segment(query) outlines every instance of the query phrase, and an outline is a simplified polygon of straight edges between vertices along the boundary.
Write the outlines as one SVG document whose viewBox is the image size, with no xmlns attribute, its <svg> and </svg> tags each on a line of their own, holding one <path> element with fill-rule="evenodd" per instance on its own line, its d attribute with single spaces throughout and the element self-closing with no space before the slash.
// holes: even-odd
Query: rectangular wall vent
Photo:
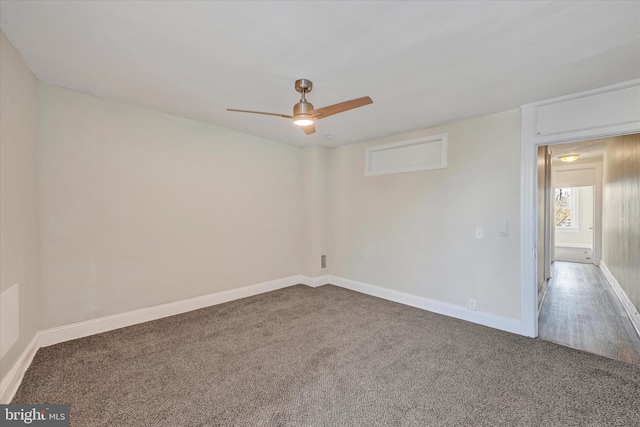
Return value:
<svg viewBox="0 0 640 427">
<path fill-rule="evenodd" d="M 366 148 L 365 169 L 365 176 L 381 175 L 388 174 L 409 172 L 443 168 L 447 168 L 447 134 L 441 134 L 370 147 Z"/>
</svg>

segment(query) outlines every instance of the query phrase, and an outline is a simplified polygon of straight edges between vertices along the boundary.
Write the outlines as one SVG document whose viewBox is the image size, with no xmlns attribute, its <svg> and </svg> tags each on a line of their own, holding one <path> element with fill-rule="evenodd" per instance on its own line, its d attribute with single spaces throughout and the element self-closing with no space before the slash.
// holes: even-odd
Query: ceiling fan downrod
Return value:
<svg viewBox="0 0 640 427">
<path fill-rule="evenodd" d="M 310 113 L 314 110 L 314 106 L 310 102 L 306 101 L 306 94 L 312 90 L 312 81 L 305 79 L 300 79 L 295 82 L 295 88 L 301 95 L 301 100 L 296 104 L 295 104 L 293 109 L 294 123 L 300 126 L 308 126 L 314 122 Z"/>
</svg>

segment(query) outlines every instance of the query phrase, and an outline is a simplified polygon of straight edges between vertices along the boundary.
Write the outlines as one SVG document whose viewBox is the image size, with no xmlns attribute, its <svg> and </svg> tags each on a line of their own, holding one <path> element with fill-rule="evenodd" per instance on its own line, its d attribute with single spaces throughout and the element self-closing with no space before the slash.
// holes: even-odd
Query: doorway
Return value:
<svg viewBox="0 0 640 427">
<path fill-rule="evenodd" d="M 537 184 L 539 160 L 538 151 L 539 147 L 589 139 L 624 136 L 640 132 L 640 104 L 638 100 L 640 88 L 640 80 L 636 79 L 616 84 L 521 106 L 521 195 L 520 252 L 521 324 L 518 333 L 531 337 L 538 337 L 538 310 L 540 298 L 540 283 L 547 280 L 537 271 L 540 250 L 537 231 L 539 227 L 538 209 L 539 197 L 539 188 Z M 640 332 L 640 316 L 638 320 Z"/>
<path fill-rule="evenodd" d="M 538 337 L 563 345 L 631 363 L 640 364 L 640 338 L 617 293 L 599 266 L 601 262 L 603 192 L 602 165 L 604 153 L 611 139 L 601 139 L 541 147 L 538 151 L 539 200 L 537 217 L 545 223 L 538 227 L 538 241 L 544 253 L 538 255 L 538 278 L 544 270 L 544 278 L 539 284 Z M 568 151 L 583 157 L 582 161 L 564 165 L 559 159 Z M 606 209 L 612 210 L 610 198 Z"/>
<path fill-rule="evenodd" d="M 552 226 L 555 234 L 553 256 L 554 261 L 559 261 L 594 264 L 593 250 L 594 240 L 594 186 L 582 186 L 578 187 L 558 187 L 554 188 L 553 196 L 554 210 L 552 218 L 553 222 Z"/>
</svg>

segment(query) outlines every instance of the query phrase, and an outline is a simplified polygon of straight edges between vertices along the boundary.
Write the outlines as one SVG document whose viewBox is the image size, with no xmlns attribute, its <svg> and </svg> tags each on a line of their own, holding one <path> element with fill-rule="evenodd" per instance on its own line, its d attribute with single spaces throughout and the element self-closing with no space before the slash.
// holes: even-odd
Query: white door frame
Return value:
<svg viewBox="0 0 640 427">
<path fill-rule="evenodd" d="M 521 246 L 521 335 L 538 337 L 537 296 L 537 152 L 538 146 L 555 144 L 636 133 L 640 133 L 640 79 L 626 82 L 589 91 L 548 100 L 527 105 L 521 107 L 521 226 L 520 230 Z"/>
</svg>

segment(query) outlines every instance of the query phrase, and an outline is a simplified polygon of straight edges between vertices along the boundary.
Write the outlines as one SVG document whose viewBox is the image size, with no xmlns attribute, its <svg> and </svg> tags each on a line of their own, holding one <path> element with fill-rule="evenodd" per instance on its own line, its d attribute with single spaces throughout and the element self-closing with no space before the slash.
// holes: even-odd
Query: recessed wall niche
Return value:
<svg viewBox="0 0 640 427">
<path fill-rule="evenodd" d="M 436 135 L 423 137 L 381 145 L 366 148 L 365 159 L 365 176 L 381 175 L 445 168 L 447 167 L 447 134 Z"/>
</svg>

